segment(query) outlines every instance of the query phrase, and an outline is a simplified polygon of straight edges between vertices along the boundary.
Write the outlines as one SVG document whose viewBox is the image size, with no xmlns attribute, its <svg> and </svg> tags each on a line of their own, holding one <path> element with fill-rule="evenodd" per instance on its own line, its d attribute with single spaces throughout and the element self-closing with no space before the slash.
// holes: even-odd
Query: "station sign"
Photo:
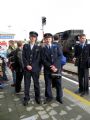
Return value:
<svg viewBox="0 0 90 120">
<path fill-rule="evenodd" d="M 14 35 L 6 35 L 0 34 L 0 39 L 14 39 Z"/>
</svg>

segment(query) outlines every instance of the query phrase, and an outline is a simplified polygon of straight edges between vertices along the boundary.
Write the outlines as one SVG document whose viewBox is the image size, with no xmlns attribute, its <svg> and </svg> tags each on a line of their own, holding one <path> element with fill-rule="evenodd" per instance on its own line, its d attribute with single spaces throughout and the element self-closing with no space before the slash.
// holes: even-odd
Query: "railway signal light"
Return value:
<svg viewBox="0 0 90 120">
<path fill-rule="evenodd" d="M 42 17 L 42 25 L 46 25 L 46 17 Z"/>
</svg>

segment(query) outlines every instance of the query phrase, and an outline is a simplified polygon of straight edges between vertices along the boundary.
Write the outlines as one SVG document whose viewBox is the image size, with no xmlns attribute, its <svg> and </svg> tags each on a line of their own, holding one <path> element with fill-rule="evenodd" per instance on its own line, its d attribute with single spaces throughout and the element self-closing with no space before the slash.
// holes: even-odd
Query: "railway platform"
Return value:
<svg viewBox="0 0 90 120">
<path fill-rule="evenodd" d="M 14 87 L 11 87 L 12 80 L 10 80 L 7 82 L 7 86 L 3 89 L 0 89 L 0 120 L 89 120 L 90 118 L 90 95 L 83 97 L 74 93 L 75 90 L 78 89 L 78 84 L 74 84 L 73 82 L 68 81 L 68 78 L 62 77 L 63 96 L 63 104 L 58 103 L 55 98 L 56 92 L 55 88 L 52 88 L 53 96 L 54 97 L 52 101 L 53 102 L 47 103 L 49 104 L 44 104 L 44 102 L 45 96 L 44 98 L 45 86 L 44 79 L 43 75 L 40 75 L 40 83 L 41 99 L 42 103 L 40 105 L 36 104 L 35 100 L 34 99 L 34 94 L 33 81 L 31 84 L 31 90 L 30 88 L 31 93 L 30 94 L 31 98 L 29 103 L 28 106 L 23 106 L 22 103 L 22 99 L 24 96 L 24 85 L 22 80 L 22 89 L 20 93 L 19 94 L 15 94 Z"/>
<path fill-rule="evenodd" d="M 72 63 L 65 63 L 67 64 L 63 66 L 63 72 L 66 72 L 72 74 L 72 75 L 77 75 L 77 66 L 76 66 Z M 90 78 L 90 67 L 89 69 L 89 80 Z M 74 77 L 75 76 L 73 76 L 73 77 Z"/>
<path fill-rule="evenodd" d="M 75 64 L 69 63 L 65 63 L 67 64 L 63 66 L 63 69 L 67 71 L 74 72 L 72 73 L 77 73 L 77 66 L 73 65 Z"/>
</svg>

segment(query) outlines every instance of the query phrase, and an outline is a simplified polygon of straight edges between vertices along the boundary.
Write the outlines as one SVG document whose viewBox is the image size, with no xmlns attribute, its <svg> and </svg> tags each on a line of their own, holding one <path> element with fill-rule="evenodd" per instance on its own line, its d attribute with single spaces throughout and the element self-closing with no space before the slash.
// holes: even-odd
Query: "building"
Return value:
<svg viewBox="0 0 90 120">
<path fill-rule="evenodd" d="M 8 41 L 12 39 L 14 39 L 15 35 L 16 34 L 10 33 L 0 32 L 0 41 Z"/>
<path fill-rule="evenodd" d="M 8 46 L 8 41 L 10 40 L 14 40 L 15 34 L 12 33 L 0 32 L 0 46 L 2 46 L 2 48 L 6 49 Z"/>
</svg>

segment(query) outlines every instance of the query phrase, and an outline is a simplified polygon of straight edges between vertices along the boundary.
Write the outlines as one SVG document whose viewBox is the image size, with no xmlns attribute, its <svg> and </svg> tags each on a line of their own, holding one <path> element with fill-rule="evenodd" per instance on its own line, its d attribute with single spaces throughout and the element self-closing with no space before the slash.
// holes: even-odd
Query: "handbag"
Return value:
<svg viewBox="0 0 90 120">
<path fill-rule="evenodd" d="M 56 72 L 51 73 L 51 77 L 54 78 L 58 79 L 61 78 L 61 70 L 60 69 Z"/>
</svg>

